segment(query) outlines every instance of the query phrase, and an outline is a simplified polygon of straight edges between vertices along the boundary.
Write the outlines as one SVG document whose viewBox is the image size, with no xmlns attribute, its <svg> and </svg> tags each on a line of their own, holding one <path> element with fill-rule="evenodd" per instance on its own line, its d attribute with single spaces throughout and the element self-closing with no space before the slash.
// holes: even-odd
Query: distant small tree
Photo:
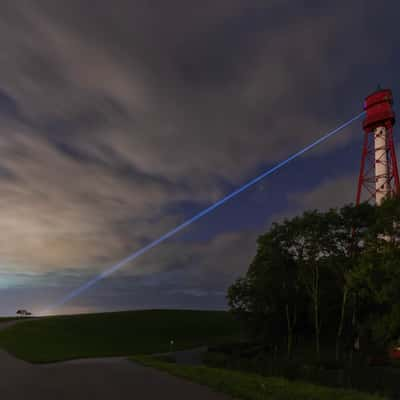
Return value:
<svg viewBox="0 0 400 400">
<path fill-rule="evenodd" d="M 28 316 L 32 315 L 31 312 L 26 311 L 28 310 L 17 310 L 16 314 L 20 316 Z"/>
</svg>

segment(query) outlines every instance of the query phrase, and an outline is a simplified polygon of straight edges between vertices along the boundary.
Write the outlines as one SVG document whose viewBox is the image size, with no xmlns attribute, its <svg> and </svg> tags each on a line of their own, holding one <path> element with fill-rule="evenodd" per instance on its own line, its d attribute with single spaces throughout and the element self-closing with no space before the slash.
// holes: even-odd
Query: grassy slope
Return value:
<svg viewBox="0 0 400 400">
<path fill-rule="evenodd" d="M 49 362 L 77 358 L 124 355 L 145 354 L 169 351 L 169 340 L 174 339 L 174 350 L 188 348 L 206 344 L 212 344 L 238 337 L 239 327 L 235 320 L 227 312 L 209 311 L 169 310 L 150 310 L 146 311 L 138 311 L 53 317 L 24 322 L 0 332 L 0 346 L 16 356 L 25 360 L 33 362 Z"/>
<path fill-rule="evenodd" d="M 20 319 L 20 317 L 0 317 L 0 323 L 7 322 Z"/>
<path fill-rule="evenodd" d="M 238 399 L 253 400 L 263 400 L 267 399 L 282 400 L 376 400 L 383 399 L 383 397 L 347 390 L 329 388 L 312 384 L 296 381 L 289 381 L 282 378 L 268 377 L 266 378 L 259 375 L 228 370 L 206 367 L 183 366 L 159 361 L 149 356 L 136 356 L 131 359 L 147 366 L 153 367 L 207 386 L 217 391 L 225 393 Z"/>
</svg>

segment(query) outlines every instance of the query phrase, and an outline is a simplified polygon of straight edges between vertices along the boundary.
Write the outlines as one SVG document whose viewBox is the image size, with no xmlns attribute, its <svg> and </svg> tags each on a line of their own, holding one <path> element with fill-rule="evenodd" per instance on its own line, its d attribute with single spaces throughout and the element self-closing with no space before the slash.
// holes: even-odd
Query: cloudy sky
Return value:
<svg viewBox="0 0 400 400">
<path fill-rule="evenodd" d="M 93 276 L 159 236 L 287 156 L 359 113 L 365 96 L 374 91 L 378 83 L 393 90 L 396 103 L 400 97 L 400 46 L 397 28 L 400 6 L 397 1 L 344 0 L 320 2 L 225 0 L 86 0 L 0 0 L 0 315 L 13 314 L 18 307 L 37 311 L 47 307 Z M 267 229 L 271 221 L 312 208 L 326 208 L 354 201 L 362 138 L 360 122 L 262 182 L 56 311 L 61 313 L 116 310 L 138 308 L 191 308 L 224 309 L 226 288 L 246 270 L 256 250 L 256 237 Z"/>
</svg>

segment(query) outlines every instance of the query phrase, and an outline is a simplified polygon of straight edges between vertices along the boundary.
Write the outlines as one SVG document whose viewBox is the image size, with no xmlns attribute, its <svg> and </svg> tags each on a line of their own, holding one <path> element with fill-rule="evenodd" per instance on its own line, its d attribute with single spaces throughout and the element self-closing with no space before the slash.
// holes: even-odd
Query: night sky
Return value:
<svg viewBox="0 0 400 400">
<path fill-rule="evenodd" d="M 35 311 L 45 308 L 90 278 L 177 225 L 263 171 L 362 111 L 363 98 L 380 86 L 392 88 L 397 110 L 400 98 L 400 36 L 398 32 L 400 9 L 399 1 L 339 1 L 163 0 L 40 0 L 30 1 L 0 0 L 0 315 L 13 314 L 19 307 Z M 260 183 L 56 311 L 67 313 L 149 308 L 225 309 L 227 287 L 246 270 L 256 250 L 256 237 L 267 230 L 272 221 L 310 209 L 325 209 L 354 201 L 360 160 L 362 138 L 361 121 Z M 395 128 L 398 155 L 400 130 Z"/>
</svg>

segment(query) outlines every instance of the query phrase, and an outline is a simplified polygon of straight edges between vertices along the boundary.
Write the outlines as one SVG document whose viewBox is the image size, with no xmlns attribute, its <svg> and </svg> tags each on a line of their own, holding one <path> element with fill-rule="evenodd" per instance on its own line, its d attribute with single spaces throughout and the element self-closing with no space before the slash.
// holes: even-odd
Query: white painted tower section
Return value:
<svg viewBox="0 0 400 400">
<path fill-rule="evenodd" d="M 376 204 L 380 205 L 385 197 L 389 194 L 390 189 L 389 180 L 388 162 L 387 147 L 387 130 L 385 126 L 380 126 L 374 129 L 375 159 L 375 171 L 376 193 Z"/>
</svg>

